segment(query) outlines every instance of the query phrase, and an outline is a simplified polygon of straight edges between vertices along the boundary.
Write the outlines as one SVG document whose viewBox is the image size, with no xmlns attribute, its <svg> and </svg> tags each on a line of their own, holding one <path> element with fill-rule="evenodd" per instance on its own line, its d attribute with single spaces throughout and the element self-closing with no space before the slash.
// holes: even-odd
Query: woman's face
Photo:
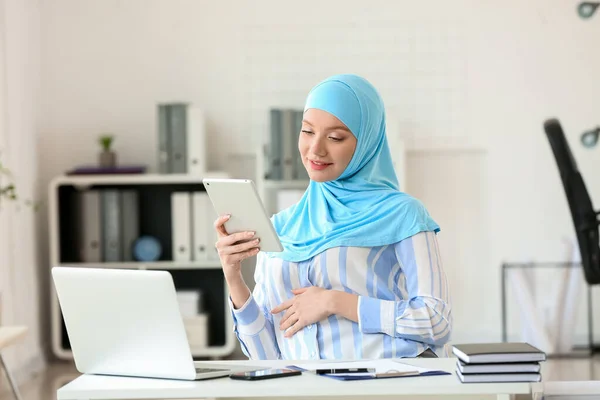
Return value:
<svg viewBox="0 0 600 400">
<path fill-rule="evenodd" d="M 304 114 L 298 146 L 302 160 L 311 180 L 319 182 L 324 182 L 337 179 L 344 171 L 352 159 L 357 143 L 357 139 L 350 131 L 338 118 L 327 112 L 310 108 Z"/>
</svg>

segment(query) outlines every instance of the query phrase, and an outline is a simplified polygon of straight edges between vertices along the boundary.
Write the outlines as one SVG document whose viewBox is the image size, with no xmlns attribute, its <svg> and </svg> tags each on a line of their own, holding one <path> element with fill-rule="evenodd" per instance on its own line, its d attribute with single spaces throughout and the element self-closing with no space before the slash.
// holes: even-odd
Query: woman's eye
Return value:
<svg viewBox="0 0 600 400">
<path fill-rule="evenodd" d="M 336 142 L 339 142 L 343 140 L 343 139 L 335 137 L 330 137 L 330 139 Z"/>
<path fill-rule="evenodd" d="M 313 134 L 313 132 L 308 130 L 302 130 L 303 133 L 308 134 Z"/>
</svg>

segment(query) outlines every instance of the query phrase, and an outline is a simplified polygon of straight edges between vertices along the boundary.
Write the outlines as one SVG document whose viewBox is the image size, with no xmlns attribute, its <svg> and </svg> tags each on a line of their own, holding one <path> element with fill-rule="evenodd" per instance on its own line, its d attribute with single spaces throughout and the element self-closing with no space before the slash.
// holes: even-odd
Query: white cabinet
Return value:
<svg viewBox="0 0 600 400">
<path fill-rule="evenodd" d="M 187 260 L 174 261 L 172 242 L 172 226 L 171 199 L 174 192 L 203 192 L 202 177 L 181 174 L 141 174 L 137 175 L 99 175 L 59 176 L 52 181 L 49 187 L 49 236 L 50 266 L 147 269 L 168 270 L 172 275 L 177 290 L 199 290 L 202 294 L 203 311 L 208 315 L 208 346 L 195 347 L 192 339 L 191 351 L 195 358 L 210 357 L 214 358 L 227 356 L 235 350 L 236 342 L 227 303 L 228 294 L 218 257 L 214 256 L 214 240 L 206 246 L 207 256 L 202 259 L 192 256 Z M 138 212 L 137 235 L 154 237 L 160 244 L 162 249 L 160 257 L 155 261 L 147 262 L 135 261 L 88 262 L 82 257 L 78 242 L 81 237 L 81 221 L 77 223 L 78 199 L 81 193 L 91 190 L 124 190 L 137 192 Z M 51 313 L 52 351 L 59 359 L 72 359 L 72 354 L 54 287 L 51 282 Z M 208 173 L 206 177 L 228 177 L 222 173 Z M 214 221 L 207 220 L 208 238 Z"/>
</svg>

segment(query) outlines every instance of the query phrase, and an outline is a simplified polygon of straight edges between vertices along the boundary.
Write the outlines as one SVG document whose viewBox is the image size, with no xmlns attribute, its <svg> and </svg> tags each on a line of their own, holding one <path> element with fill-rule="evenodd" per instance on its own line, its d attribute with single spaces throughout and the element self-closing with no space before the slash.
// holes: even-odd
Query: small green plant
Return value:
<svg viewBox="0 0 600 400">
<path fill-rule="evenodd" d="M 101 134 L 99 138 L 99 143 L 102 147 L 103 151 L 108 152 L 111 150 L 111 147 L 114 140 L 114 136 L 110 134 Z"/>
<path fill-rule="evenodd" d="M 3 184 L 0 180 L 0 202 L 3 200 L 16 201 L 18 198 L 16 188 L 14 183 Z M 0 178 L 4 177 L 13 178 L 10 170 L 5 167 L 0 160 Z M 32 207 L 34 211 L 38 211 L 42 203 L 29 200 L 25 200 L 24 204 Z"/>
<path fill-rule="evenodd" d="M 15 200 L 17 197 L 15 187 L 13 183 L 6 184 L 0 183 L 0 199 Z M 0 177 L 3 176 L 10 177 L 10 171 L 4 167 L 0 160 Z"/>
</svg>

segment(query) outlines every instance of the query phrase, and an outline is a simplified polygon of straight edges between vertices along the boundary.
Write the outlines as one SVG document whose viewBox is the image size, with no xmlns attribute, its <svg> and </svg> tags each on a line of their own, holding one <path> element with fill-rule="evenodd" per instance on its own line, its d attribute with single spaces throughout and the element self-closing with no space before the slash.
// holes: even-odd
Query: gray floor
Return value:
<svg viewBox="0 0 600 400">
<path fill-rule="evenodd" d="M 51 365 L 45 370 L 30 381 L 22 385 L 21 392 L 24 400 L 56 400 L 55 394 L 57 389 L 79 375 L 71 363 L 57 363 Z M 542 373 L 544 381 L 554 381 L 558 380 L 562 381 L 591 380 L 600 380 L 600 357 L 593 358 L 565 359 L 551 359 L 543 363 Z M 0 400 L 13 400 L 12 396 L 8 390 L 7 382 L 3 376 L 0 382 Z"/>
</svg>

